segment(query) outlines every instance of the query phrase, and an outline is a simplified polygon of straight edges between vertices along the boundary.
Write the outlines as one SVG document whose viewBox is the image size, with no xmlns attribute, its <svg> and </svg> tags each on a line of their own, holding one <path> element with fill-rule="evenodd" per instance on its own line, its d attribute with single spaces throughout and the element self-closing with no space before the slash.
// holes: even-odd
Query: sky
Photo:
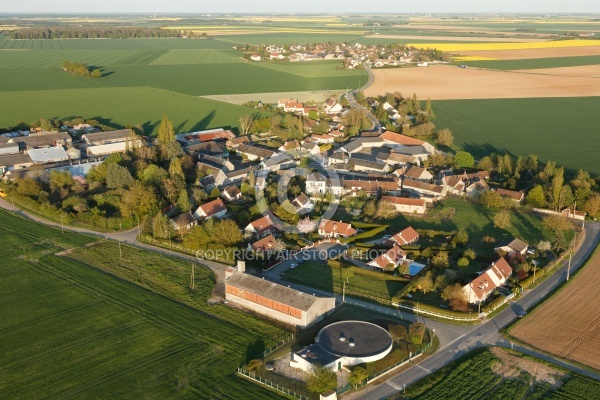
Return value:
<svg viewBox="0 0 600 400">
<path fill-rule="evenodd" d="M 10 1 L 4 0 L 0 6 L 0 13 L 16 13 L 20 12 L 35 13 L 187 13 L 312 13 L 394 13 L 398 14 L 419 13 L 466 13 L 483 13 L 487 12 L 508 13 L 600 13 L 600 2 L 596 0 L 424 0 L 417 1 L 385 0 L 368 1 L 360 0 L 303 0 L 299 1 L 279 0 L 222 0 L 218 1 L 198 0 L 108 0 L 92 1 L 70 0 L 28 0 Z"/>
</svg>

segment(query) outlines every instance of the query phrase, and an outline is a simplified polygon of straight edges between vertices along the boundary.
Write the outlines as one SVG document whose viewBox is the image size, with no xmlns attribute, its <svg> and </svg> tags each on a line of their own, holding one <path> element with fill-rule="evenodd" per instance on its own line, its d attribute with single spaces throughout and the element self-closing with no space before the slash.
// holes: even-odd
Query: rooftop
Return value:
<svg viewBox="0 0 600 400">
<path fill-rule="evenodd" d="M 119 130 L 103 132 L 90 133 L 82 135 L 82 139 L 89 143 L 97 142 L 112 141 L 124 141 L 129 138 L 133 136 L 133 131 L 130 129 L 122 129 L 124 130 Z"/>
<path fill-rule="evenodd" d="M 61 145 L 57 147 L 55 147 L 36 149 L 32 149 L 28 151 L 28 153 L 34 163 L 43 163 L 61 161 L 68 160 L 69 156 Z"/>
<path fill-rule="evenodd" d="M 342 321 L 328 325 L 319 332 L 317 344 L 325 351 L 334 355 L 359 358 L 374 356 L 388 351 L 392 344 L 392 339 L 389 333 L 381 327 L 372 323 L 360 321 Z"/>
</svg>

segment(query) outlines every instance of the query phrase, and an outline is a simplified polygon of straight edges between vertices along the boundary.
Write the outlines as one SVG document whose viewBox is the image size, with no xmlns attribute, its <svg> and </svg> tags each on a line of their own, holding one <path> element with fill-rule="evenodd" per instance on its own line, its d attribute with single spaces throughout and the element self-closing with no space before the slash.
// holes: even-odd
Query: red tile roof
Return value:
<svg viewBox="0 0 600 400">
<path fill-rule="evenodd" d="M 258 251 L 259 250 L 264 251 L 273 250 L 274 245 L 276 240 L 273 236 L 274 235 L 269 235 L 265 237 L 252 244 L 251 246 L 254 251 Z"/>
<path fill-rule="evenodd" d="M 381 201 L 389 202 L 393 204 L 401 205 L 416 206 L 420 206 L 425 207 L 427 202 L 423 199 L 418 199 L 401 197 L 391 196 L 383 196 Z"/>
<path fill-rule="evenodd" d="M 358 232 L 352 227 L 352 225 L 347 223 L 323 219 L 320 224 L 318 228 L 319 232 L 324 232 L 328 234 L 332 234 L 337 233 L 340 235 L 347 237 L 352 236 Z"/>
<path fill-rule="evenodd" d="M 497 188 L 499 189 L 496 189 L 496 193 L 502 197 L 508 198 L 512 200 L 520 202 L 523 199 L 524 193 L 519 191 L 514 191 L 501 188 Z"/>
<path fill-rule="evenodd" d="M 406 253 L 398 246 L 394 245 L 394 247 L 372 261 L 378 268 L 384 269 L 391 263 L 398 264 L 398 262 L 406 257 Z"/>
<path fill-rule="evenodd" d="M 220 198 L 218 198 L 210 202 L 206 203 L 201 206 L 200 207 L 206 215 L 208 217 L 210 217 L 222 211 L 227 210 L 226 206 Z"/>
<path fill-rule="evenodd" d="M 488 297 L 490 293 L 494 291 L 499 286 L 494 282 L 505 282 L 512 273 L 512 269 L 506 260 L 502 257 L 491 265 L 487 270 L 469 284 L 465 286 L 465 288 L 475 294 L 477 298 L 482 301 Z"/>
<path fill-rule="evenodd" d="M 406 245 L 414 242 L 418 240 L 419 236 L 418 232 L 413 228 L 409 226 L 403 230 L 392 236 L 387 242 L 394 242 L 400 245 Z"/>
<path fill-rule="evenodd" d="M 425 142 L 421 140 L 417 139 L 390 131 L 385 131 L 380 137 L 384 140 L 390 141 L 395 143 L 400 144 L 407 146 L 419 146 L 424 144 Z"/>
</svg>

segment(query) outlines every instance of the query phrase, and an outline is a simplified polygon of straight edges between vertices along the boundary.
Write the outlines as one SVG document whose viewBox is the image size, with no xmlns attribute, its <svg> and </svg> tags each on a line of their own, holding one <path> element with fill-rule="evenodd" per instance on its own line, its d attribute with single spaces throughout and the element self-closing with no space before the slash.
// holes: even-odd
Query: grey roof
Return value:
<svg viewBox="0 0 600 400">
<path fill-rule="evenodd" d="M 387 164 L 382 162 L 363 159 L 357 158 L 353 158 L 348 161 L 348 163 L 354 163 L 355 166 L 360 166 L 364 167 L 381 171 L 383 171 L 387 168 Z"/>
<path fill-rule="evenodd" d="M 263 158 L 268 158 L 273 156 L 276 154 L 274 151 L 254 146 L 251 145 L 241 144 L 237 147 L 236 151 L 238 152 L 250 154 Z"/>
<path fill-rule="evenodd" d="M 317 364 L 323 366 L 328 365 L 341 358 L 326 351 L 317 344 L 313 344 L 297 352 L 295 357 L 300 357 L 304 359 L 314 365 Z"/>
<path fill-rule="evenodd" d="M 171 221 L 180 226 L 185 226 L 196 223 L 196 219 L 190 211 L 187 212 L 182 214 L 171 219 Z"/>
<path fill-rule="evenodd" d="M 412 155 L 429 154 L 429 152 L 422 146 L 404 146 L 406 147 L 397 148 L 393 149 L 394 154 L 395 153 L 407 155 Z"/>
<path fill-rule="evenodd" d="M 528 248 L 528 244 L 517 238 L 515 238 L 509 242 L 502 245 L 501 247 L 508 247 L 519 253 L 527 249 Z"/>
<path fill-rule="evenodd" d="M 200 154 L 200 158 L 201 162 L 208 164 L 220 169 L 226 169 L 228 170 L 233 169 L 233 164 L 231 163 L 226 159 L 221 158 L 206 154 Z"/>
<path fill-rule="evenodd" d="M 205 154 L 214 156 L 223 154 L 225 152 L 216 142 L 210 141 L 208 142 L 200 143 L 187 146 L 186 148 L 189 152 L 193 152 Z"/>
<path fill-rule="evenodd" d="M 226 282 L 226 284 L 251 293 L 260 294 L 261 296 L 304 311 L 308 311 L 319 298 L 276 283 L 237 271 Z"/>
<path fill-rule="evenodd" d="M 20 147 L 31 149 L 31 148 L 44 147 L 53 147 L 58 144 L 67 143 L 72 141 L 71 137 L 68 133 L 64 132 L 43 132 L 39 133 L 31 134 L 28 136 L 21 136 L 10 139 L 12 143 L 19 143 Z"/>
<path fill-rule="evenodd" d="M 0 155 L 0 167 L 7 167 L 17 165 L 28 164 L 32 164 L 31 157 L 27 154 L 11 154 L 9 155 Z"/>
<path fill-rule="evenodd" d="M 372 323 L 361 321 L 340 321 L 329 325 L 322 329 L 318 335 L 318 345 L 324 350 L 332 354 L 340 356 L 357 357 L 357 358 L 373 356 L 383 353 L 391 348 L 392 344 L 392 337 L 385 329 Z M 352 340 L 354 346 L 349 345 Z M 343 342 L 340 338 L 344 338 Z"/>
<path fill-rule="evenodd" d="M 36 149 L 32 149 L 28 151 L 28 153 L 34 163 L 44 163 L 60 161 L 68 160 L 69 156 L 61 145 L 57 147 L 55 147 Z"/>
<path fill-rule="evenodd" d="M 249 175 L 250 172 L 255 170 L 256 168 L 252 166 L 241 169 L 233 170 L 233 171 L 226 173 L 226 176 L 231 179 L 232 178 Z"/>
<path fill-rule="evenodd" d="M 19 152 L 19 147 L 17 143 L 2 143 L 4 144 L 0 144 L 0 154 L 14 154 Z"/>
<path fill-rule="evenodd" d="M 287 153 L 280 153 L 273 156 L 263 160 L 264 165 L 267 167 L 271 167 L 288 161 L 292 161 L 294 159 Z"/>
<path fill-rule="evenodd" d="M 437 193 L 443 193 L 444 186 L 436 185 L 419 181 L 408 179 L 403 180 L 403 188 L 411 188 L 417 190 L 422 190 L 429 191 Z"/>
<path fill-rule="evenodd" d="M 82 139 L 89 143 L 101 143 L 109 141 L 110 142 L 126 141 L 127 139 L 132 137 L 133 133 L 132 129 L 124 129 L 122 130 L 118 130 L 103 132 L 90 133 L 82 135 Z"/>
</svg>

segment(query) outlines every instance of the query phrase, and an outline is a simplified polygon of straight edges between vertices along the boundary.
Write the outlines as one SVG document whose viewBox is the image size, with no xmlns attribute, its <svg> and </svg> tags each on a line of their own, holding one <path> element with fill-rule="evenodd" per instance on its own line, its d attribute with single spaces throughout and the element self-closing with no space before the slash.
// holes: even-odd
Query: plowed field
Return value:
<svg viewBox="0 0 600 400">
<path fill-rule="evenodd" d="M 584 268 L 573 280 L 569 285 L 537 308 L 532 314 L 521 321 L 511 330 L 511 334 L 521 340 L 541 350 L 587 365 L 596 369 L 600 369 L 600 306 L 600 251 L 597 250 Z"/>
</svg>

